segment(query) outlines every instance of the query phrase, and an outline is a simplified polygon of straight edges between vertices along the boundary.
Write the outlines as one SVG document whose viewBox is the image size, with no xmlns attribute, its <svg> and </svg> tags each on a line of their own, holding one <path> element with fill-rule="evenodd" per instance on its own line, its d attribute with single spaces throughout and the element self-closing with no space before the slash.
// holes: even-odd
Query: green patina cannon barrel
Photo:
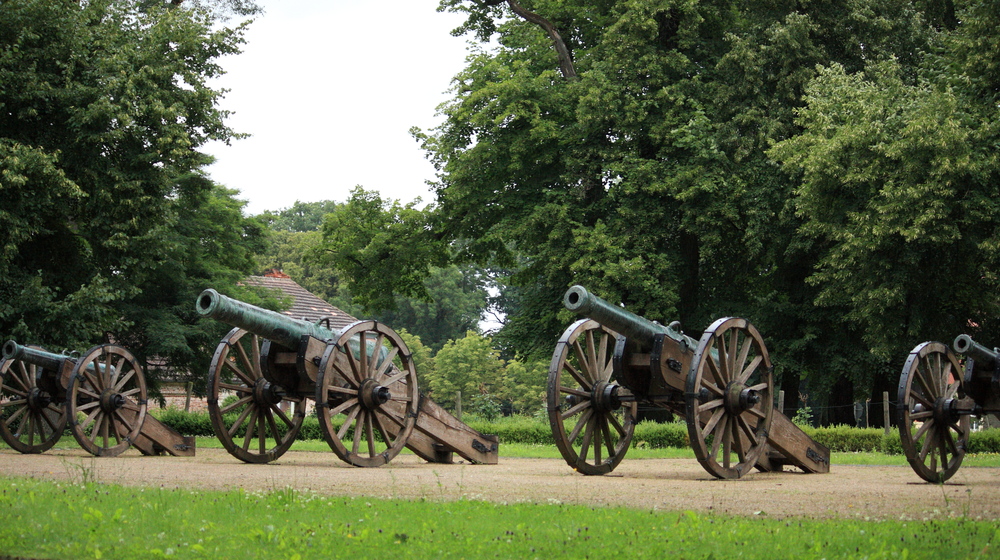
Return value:
<svg viewBox="0 0 1000 560">
<path fill-rule="evenodd" d="M 339 334 L 316 324 L 294 319 L 280 313 L 260 308 L 252 305 L 220 294 L 213 289 L 206 289 L 199 296 L 196 302 L 196 310 L 200 315 L 212 318 L 265 338 L 290 349 L 297 349 L 304 334 L 322 340 L 332 340 L 338 338 Z"/>
<path fill-rule="evenodd" d="M 697 341 L 683 334 L 673 327 L 677 323 L 666 326 L 650 321 L 619 306 L 614 305 L 594 295 L 581 286 L 575 285 L 566 292 L 563 301 L 565 308 L 582 316 L 592 319 L 637 343 L 642 347 L 649 348 L 653 346 L 658 335 L 664 335 L 679 343 L 683 349 L 692 349 L 698 346 Z"/>
<path fill-rule="evenodd" d="M 1000 354 L 996 348 L 992 350 L 976 342 L 968 334 L 961 334 L 955 340 L 952 346 L 955 352 L 961 354 L 969 356 L 977 363 L 992 370 Z"/>
<path fill-rule="evenodd" d="M 37 348 L 33 348 L 21 345 L 13 340 L 9 340 L 3 345 L 2 352 L 2 358 L 5 360 L 18 360 L 26 362 L 50 371 L 59 371 L 70 357 L 66 355 L 52 353 Z"/>
</svg>

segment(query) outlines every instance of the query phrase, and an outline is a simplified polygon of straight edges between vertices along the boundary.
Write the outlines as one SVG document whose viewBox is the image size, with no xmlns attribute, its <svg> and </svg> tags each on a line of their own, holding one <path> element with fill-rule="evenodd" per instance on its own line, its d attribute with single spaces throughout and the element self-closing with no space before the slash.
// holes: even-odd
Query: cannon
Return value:
<svg viewBox="0 0 1000 560">
<path fill-rule="evenodd" d="M 372 320 L 354 322 L 339 330 L 331 329 L 329 317 L 311 323 L 238 301 L 208 288 L 199 295 L 195 306 L 198 313 L 235 327 L 219 342 L 208 372 L 208 411 L 216 435 L 231 455 L 247 463 L 266 463 L 276 460 L 290 447 L 301 428 L 309 401 L 314 401 L 322 435 L 338 458 L 357 467 L 376 467 L 389 462 L 405 447 L 428 462 L 451 463 L 454 453 L 473 463 L 497 464 L 499 439 L 473 430 L 419 392 L 417 377 L 411 354 L 401 337 L 386 325 Z"/>
<path fill-rule="evenodd" d="M 80 446 L 95 456 L 110 457 L 119 455 L 133 445 L 147 456 L 167 453 L 177 456 L 195 455 L 195 438 L 182 436 L 147 413 L 147 392 L 143 369 L 138 361 L 127 349 L 111 344 L 97 345 L 82 355 L 55 354 L 36 346 L 23 346 L 10 339 L 3 345 L 0 366 L 0 436 L 15 450 L 26 454 L 43 452 L 51 448 L 64 433 L 67 425 Z"/>
<path fill-rule="evenodd" d="M 930 341 L 919 344 L 910 353 L 903 366 L 898 385 L 896 416 L 901 445 L 909 463 L 918 476 L 929 482 L 943 483 L 953 476 L 959 469 L 966 453 L 971 429 L 971 416 L 1000 415 L 1000 349 L 990 349 L 977 343 L 968 334 L 961 334 L 954 340 L 951 348 L 942 342 Z M 964 357 L 964 371 L 960 357 Z"/>
<path fill-rule="evenodd" d="M 601 475 L 611 472 L 625 456 L 633 438 L 639 404 L 662 408 L 686 418 L 690 441 L 698 461 L 712 476 L 725 479 L 739 478 L 754 468 L 770 472 L 790 463 L 808 473 L 829 472 L 829 449 L 813 440 L 773 406 L 773 369 L 765 343 L 756 328 L 743 318 L 723 318 L 714 322 L 697 341 L 683 334 L 677 321 L 664 326 L 606 302 L 580 286 L 572 286 L 562 300 L 567 309 L 585 317 L 569 326 L 559 339 L 550 364 L 547 391 L 547 410 L 556 443 L 567 464 L 585 475 Z"/>
</svg>

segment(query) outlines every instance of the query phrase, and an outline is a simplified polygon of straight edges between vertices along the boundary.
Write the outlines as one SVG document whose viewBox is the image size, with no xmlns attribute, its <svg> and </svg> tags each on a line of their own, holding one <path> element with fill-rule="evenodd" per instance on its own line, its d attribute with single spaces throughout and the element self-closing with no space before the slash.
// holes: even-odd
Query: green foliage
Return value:
<svg viewBox="0 0 1000 560">
<path fill-rule="evenodd" d="M 356 187 L 348 201 L 325 216 L 322 229 L 323 240 L 312 255 L 318 263 L 331 265 L 341 275 L 355 302 L 367 309 L 375 311 L 392 310 L 396 308 L 394 293 L 421 299 L 429 299 L 424 281 L 430 267 L 445 264 L 447 258 L 446 247 L 430 230 L 430 211 L 416 209 L 417 201 L 402 206 L 398 201 L 383 200 L 377 193 Z"/>
<path fill-rule="evenodd" d="M 447 342 L 441 350 L 434 356 L 434 370 L 424 377 L 427 394 L 449 410 L 453 409 L 453 405 L 449 406 L 457 391 L 462 391 L 463 401 L 471 402 L 478 395 L 486 395 L 498 393 L 500 389 L 505 365 L 491 345 L 490 339 L 482 336 L 473 331 L 468 331 L 464 338 Z"/>
<path fill-rule="evenodd" d="M 470 410 L 475 414 L 487 421 L 492 421 L 500 417 L 502 411 L 500 403 L 493 395 L 486 393 L 474 395 L 471 400 Z"/>
<path fill-rule="evenodd" d="M 129 347 L 142 361 L 155 355 L 182 371 L 203 368 L 220 333 L 218 326 L 199 322 L 191 305 L 201 288 L 229 288 L 253 268 L 252 254 L 259 250 L 262 232 L 258 223 L 245 219 L 234 193 L 211 183 L 199 170 L 210 161 L 198 150 L 209 140 L 226 141 L 239 137 L 223 123 L 227 113 L 218 106 L 223 94 L 208 84 L 222 73 L 215 59 L 240 51 L 242 28 L 219 27 L 204 13 L 187 9 L 169 10 L 140 1 L 5 2 L 0 10 L 0 195 L 0 334 L 32 343 L 81 350 L 109 338 Z M 157 370 L 148 371 L 155 392 Z"/>
<path fill-rule="evenodd" d="M 523 361 L 516 358 L 506 361 L 501 384 L 500 397 L 504 402 L 509 405 L 513 414 L 532 414 L 545 408 L 545 402 L 548 380 L 548 363 L 540 361 Z"/>
<path fill-rule="evenodd" d="M 800 427 L 807 426 L 811 426 L 813 423 L 813 416 L 811 407 L 805 406 L 796 411 L 795 415 L 792 419 L 793 423 Z"/>
<path fill-rule="evenodd" d="M 639 448 L 690 448 L 689 430 L 686 423 L 674 422 L 668 423 L 642 422 L 636 425 L 632 442 L 632 447 Z"/>
<path fill-rule="evenodd" d="M 808 426 L 801 426 L 807 435 L 814 439 L 819 443 L 827 447 L 832 451 L 841 452 L 871 452 L 883 450 L 884 430 L 873 428 L 856 428 L 844 425 L 838 425 L 820 428 L 812 428 Z M 896 438 L 898 442 L 898 432 L 892 432 L 897 434 Z"/>
<path fill-rule="evenodd" d="M 434 371 L 434 359 L 430 348 L 424 345 L 420 337 L 412 334 L 405 329 L 399 329 L 397 332 L 410 352 L 418 378 L 418 382 L 422 384 L 425 383 L 426 376 Z"/>
<path fill-rule="evenodd" d="M 505 325 L 495 338 L 505 354 L 541 358 L 572 318 L 559 307 L 561 295 L 573 283 L 583 284 L 606 299 L 663 323 L 677 318 L 694 334 L 720 316 L 747 316 L 764 334 L 775 361 L 777 378 L 791 386 L 804 378 L 816 402 L 823 402 L 836 386 L 859 397 L 895 385 L 900 357 L 922 339 L 950 340 L 973 320 L 991 338 L 1000 338 L 996 269 L 1000 268 L 996 143 L 1000 14 L 991 3 L 978 1 L 951 3 L 886 0 L 862 3 L 614 2 L 535 0 L 528 9 L 557 28 L 571 53 L 578 76 L 567 80 L 558 72 L 552 37 L 499 2 L 440 1 L 440 9 L 462 13 L 468 18 L 457 31 L 497 43 L 474 51 L 441 110 L 446 121 L 431 132 L 414 131 L 439 171 L 437 212 L 442 236 L 456 240 L 457 258 L 503 272 Z"/>
</svg>

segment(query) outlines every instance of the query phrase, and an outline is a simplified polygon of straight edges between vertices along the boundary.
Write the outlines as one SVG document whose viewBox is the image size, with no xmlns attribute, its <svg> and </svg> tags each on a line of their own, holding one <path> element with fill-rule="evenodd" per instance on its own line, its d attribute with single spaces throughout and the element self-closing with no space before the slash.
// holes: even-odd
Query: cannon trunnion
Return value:
<svg viewBox="0 0 1000 560">
<path fill-rule="evenodd" d="M 41 453 L 51 448 L 60 438 L 68 426 L 80 446 L 95 456 L 117 456 L 133 445 L 145 454 L 195 455 L 194 437 L 184 437 L 147 414 L 147 395 L 143 369 L 134 356 L 124 348 L 109 344 L 95 346 L 82 355 L 53 354 L 39 347 L 21 345 L 11 339 L 4 344 L 0 369 L 0 435 L 9 446 L 22 453 Z"/>
<path fill-rule="evenodd" d="M 758 331 L 743 318 L 725 318 L 715 321 L 697 341 L 683 334 L 676 322 L 666 326 L 650 321 L 592 295 L 580 285 L 568 289 L 563 302 L 566 308 L 586 318 L 571 325 L 558 341 L 550 366 L 547 396 L 548 415 L 556 442 L 567 464 L 584 474 L 607 474 L 621 462 L 632 441 L 639 404 L 663 408 L 685 417 L 693 450 L 703 467 L 716 478 L 738 478 L 755 468 L 769 471 L 790 463 L 808 472 L 829 472 L 829 450 L 806 435 L 783 414 L 773 409 L 773 376 L 769 353 Z"/>
<path fill-rule="evenodd" d="M 966 333 L 955 338 L 951 348 L 942 342 L 930 341 L 919 344 L 910 353 L 903 367 L 898 386 L 896 416 L 902 448 L 913 470 L 925 481 L 942 484 L 957 472 L 965 456 L 971 431 L 971 417 L 991 414 L 1000 419 L 1000 349 L 990 349 L 976 342 Z M 964 356 L 964 369 L 960 362 Z"/>
<path fill-rule="evenodd" d="M 420 393 L 411 354 L 401 337 L 386 325 L 375 321 L 358 321 L 336 331 L 325 318 L 312 324 L 235 300 L 208 289 L 196 299 L 196 312 L 234 326 L 217 347 L 208 374 L 208 411 L 217 436 L 231 455 L 250 463 L 265 463 L 277 459 L 290 447 L 301 428 L 309 401 L 314 401 L 322 435 L 336 455 L 347 463 L 361 467 L 380 466 L 390 461 L 405 447 L 429 462 L 451 463 L 454 452 L 473 463 L 497 463 L 498 438 L 476 432 Z"/>
</svg>

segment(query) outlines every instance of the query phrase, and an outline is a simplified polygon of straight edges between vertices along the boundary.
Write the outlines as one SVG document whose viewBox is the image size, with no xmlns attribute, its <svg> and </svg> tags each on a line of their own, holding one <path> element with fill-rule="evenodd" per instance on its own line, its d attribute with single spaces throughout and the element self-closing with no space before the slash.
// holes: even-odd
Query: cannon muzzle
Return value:
<svg viewBox="0 0 1000 560">
<path fill-rule="evenodd" d="M 224 296 L 213 289 L 206 289 L 197 297 L 196 310 L 202 316 L 209 317 L 242 329 L 279 344 L 289 349 L 297 349 L 303 336 L 308 335 L 321 340 L 337 339 L 338 334 L 319 325 L 291 318 L 280 313 L 257 307 L 247 303 Z"/>
<path fill-rule="evenodd" d="M 992 350 L 982 345 L 975 342 L 972 337 L 966 334 L 962 334 L 957 337 L 953 343 L 953 349 L 957 353 L 969 356 L 978 364 L 996 366 L 997 360 L 1000 350 L 995 348 Z"/>
<path fill-rule="evenodd" d="M 50 371 L 59 371 L 69 356 L 51 353 L 37 348 L 33 348 L 21 345 L 13 340 L 9 340 L 3 345 L 2 352 L 2 358 L 5 360 L 16 360 L 23 361 Z"/>
<path fill-rule="evenodd" d="M 682 348 L 693 348 L 697 347 L 697 342 L 670 326 L 665 327 L 657 323 L 650 321 L 619 306 L 614 305 L 592 294 L 582 286 L 575 285 L 566 292 L 563 301 L 566 308 L 584 317 L 590 318 L 636 342 L 643 348 L 653 348 L 657 335 L 666 335 L 681 344 Z"/>
</svg>

